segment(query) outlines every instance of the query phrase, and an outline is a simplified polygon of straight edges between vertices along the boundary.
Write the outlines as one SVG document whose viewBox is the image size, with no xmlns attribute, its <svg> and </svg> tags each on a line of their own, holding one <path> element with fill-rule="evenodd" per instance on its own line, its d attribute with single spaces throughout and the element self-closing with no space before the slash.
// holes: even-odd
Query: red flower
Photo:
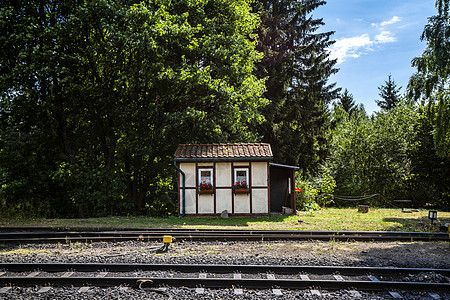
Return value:
<svg viewBox="0 0 450 300">
<path fill-rule="evenodd" d="M 295 191 L 301 193 L 303 192 L 301 188 L 297 187 L 299 188 L 295 188 Z"/>
</svg>

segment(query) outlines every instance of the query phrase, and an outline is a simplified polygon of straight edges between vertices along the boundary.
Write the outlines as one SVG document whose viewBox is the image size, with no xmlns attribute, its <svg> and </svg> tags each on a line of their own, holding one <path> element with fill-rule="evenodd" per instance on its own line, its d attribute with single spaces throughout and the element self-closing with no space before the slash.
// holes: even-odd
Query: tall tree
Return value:
<svg viewBox="0 0 450 300">
<path fill-rule="evenodd" d="M 379 96 L 383 99 L 381 100 L 377 100 L 375 101 L 378 106 L 383 109 L 388 111 L 392 109 L 399 103 L 401 98 L 400 93 L 400 91 L 402 87 L 397 88 L 397 86 L 395 82 L 392 78 L 391 74 L 389 74 L 388 79 L 389 80 L 385 81 L 385 85 L 378 87 L 379 92 Z"/>
<path fill-rule="evenodd" d="M 332 105 L 331 116 L 331 125 L 332 130 L 336 128 L 341 122 L 349 122 L 350 119 L 355 118 L 359 118 L 367 115 L 366 114 L 363 104 L 356 105 L 353 99 L 353 94 L 349 93 L 347 89 L 343 90 L 339 95 L 338 101 L 334 101 Z"/>
<path fill-rule="evenodd" d="M 353 98 L 353 96 L 346 88 L 339 96 L 339 102 L 343 109 L 351 116 L 353 113 L 357 108 L 357 107 Z"/>
<path fill-rule="evenodd" d="M 449 12 L 450 4 L 450 0 L 437 0 L 435 5 L 437 9 L 438 14 L 429 18 L 420 39 L 427 42 L 427 47 L 421 56 L 417 57 L 412 60 L 412 66 L 417 68 L 417 72 L 411 76 L 408 86 L 408 95 L 412 98 L 416 100 L 420 99 L 422 104 L 428 103 L 429 115 L 432 119 L 436 114 L 434 137 L 437 153 L 442 157 L 450 157 L 450 95 L 449 91 L 450 59 L 450 16 Z"/>
<path fill-rule="evenodd" d="M 264 55 L 263 59 L 257 66 L 257 77 L 266 79 L 267 92 L 263 95 L 269 100 L 269 105 L 264 108 L 263 113 L 266 121 L 256 129 L 264 141 L 271 143 L 273 147 L 275 161 L 297 165 L 306 171 L 314 170 L 327 154 L 327 131 L 329 124 L 329 117 L 328 104 L 339 95 L 334 84 L 328 84 L 328 77 L 338 70 L 334 68 L 336 61 L 330 59 L 326 49 L 332 45 L 331 36 L 333 32 L 317 32 L 324 23 L 321 19 L 314 19 L 310 14 L 318 7 L 325 4 L 325 1 L 311 0 L 281 1 L 269 0 L 260 0 L 255 2 L 255 7 L 260 13 L 262 22 L 258 30 L 259 40 L 257 47 Z"/>
</svg>

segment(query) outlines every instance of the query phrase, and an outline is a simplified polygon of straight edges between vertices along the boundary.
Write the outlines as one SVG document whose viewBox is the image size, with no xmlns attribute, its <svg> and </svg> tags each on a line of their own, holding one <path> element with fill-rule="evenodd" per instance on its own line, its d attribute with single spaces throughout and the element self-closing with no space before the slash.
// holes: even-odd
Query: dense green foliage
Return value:
<svg viewBox="0 0 450 300">
<path fill-rule="evenodd" d="M 374 119 L 368 118 L 364 115 L 360 115 L 349 118 L 339 124 L 333 133 L 332 152 L 329 159 L 329 163 L 337 183 L 336 193 L 340 195 L 348 195 L 357 196 L 372 193 L 378 193 L 390 198 L 400 197 L 404 196 L 405 183 L 410 173 L 410 159 L 408 155 L 414 146 L 415 133 L 413 129 L 417 117 L 412 107 L 404 104 L 390 110 L 379 113 Z"/>
<path fill-rule="evenodd" d="M 371 118 L 362 113 L 354 114 L 351 118 L 347 115 L 339 122 L 333 132 L 332 149 L 327 163 L 336 182 L 335 194 L 352 199 L 360 199 L 364 195 L 378 194 L 365 201 L 377 205 L 391 205 L 394 199 L 411 199 L 415 208 L 430 203 L 448 209 L 450 205 L 450 160 L 439 158 L 436 153 L 433 142 L 433 128 L 427 110 L 405 101 L 400 101 L 396 106 L 388 111 L 384 110 Z M 359 202 L 347 202 L 343 197 L 340 204 L 355 204 Z M 337 106 L 333 115 L 339 114 L 341 108 Z"/>
<path fill-rule="evenodd" d="M 54 215 L 80 215 L 84 216 L 148 212 L 153 214 L 173 212 L 175 205 L 169 191 L 173 190 L 175 170 L 171 167 L 173 153 L 178 143 L 198 142 L 250 141 L 256 138 L 247 128 L 261 118 L 258 108 L 266 103 L 261 96 L 265 84 L 253 75 L 253 65 L 261 57 L 255 50 L 254 30 L 258 23 L 257 15 L 250 12 L 250 5 L 244 0 L 192 1 L 188 0 L 172 1 L 159 0 L 144 2 L 120 0 L 97 1 L 11 1 L 3 6 L 0 12 L 1 47 L 1 159 L 0 166 L 2 177 L 1 204 L 12 212 Z"/>
<path fill-rule="evenodd" d="M 434 139 L 437 153 L 441 157 L 450 157 L 450 95 L 449 91 L 450 83 L 450 4 L 450 0 L 437 0 L 435 5 L 439 13 L 435 16 L 430 17 L 422 35 L 421 40 L 427 42 L 427 47 L 422 55 L 413 59 L 412 65 L 417 68 L 417 72 L 411 77 L 408 86 L 408 93 L 410 97 L 416 100 L 420 99 L 422 105 L 428 104 L 428 108 L 431 118 L 433 118 L 433 124 L 436 128 L 434 132 Z M 435 118 L 431 115 L 436 114 Z"/>
</svg>

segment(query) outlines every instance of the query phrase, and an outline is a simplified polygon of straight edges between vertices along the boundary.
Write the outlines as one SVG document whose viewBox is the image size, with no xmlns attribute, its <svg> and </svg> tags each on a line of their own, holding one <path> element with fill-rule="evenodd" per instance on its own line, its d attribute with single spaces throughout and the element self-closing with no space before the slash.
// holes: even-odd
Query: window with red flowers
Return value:
<svg viewBox="0 0 450 300">
<path fill-rule="evenodd" d="M 234 171 L 233 186 L 233 190 L 236 191 L 248 191 L 249 189 L 249 169 L 247 168 L 235 168 Z"/>
<path fill-rule="evenodd" d="M 198 191 L 204 193 L 209 193 L 213 192 L 214 188 L 213 183 L 213 169 L 199 169 L 198 172 L 199 179 L 198 182 L 199 182 L 198 187 Z"/>
</svg>

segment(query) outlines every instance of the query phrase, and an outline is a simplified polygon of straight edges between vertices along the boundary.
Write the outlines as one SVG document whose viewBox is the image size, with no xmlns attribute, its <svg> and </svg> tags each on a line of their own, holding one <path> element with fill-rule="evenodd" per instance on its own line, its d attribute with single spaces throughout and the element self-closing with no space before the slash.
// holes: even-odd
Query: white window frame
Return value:
<svg viewBox="0 0 450 300">
<path fill-rule="evenodd" d="M 201 173 L 203 171 L 210 171 L 210 182 L 214 189 L 214 177 L 213 168 L 199 168 L 198 171 L 198 185 L 199 187 L 202 182 L 201 179 L 202 178 Z"/>
<path fill-rule="evenodd" d="M 246 182 L 248 187 L 250 187 L 249 176 L 249 168 L 234 168 L 234 173 L 233 184 L 232 182 L 233 186 L 237 181 L 236 182 L 237 176 L 237 172 L 240 171 L 245 171 L 246 173 L 246 178 L 245 182 Z"/>
</svg>

